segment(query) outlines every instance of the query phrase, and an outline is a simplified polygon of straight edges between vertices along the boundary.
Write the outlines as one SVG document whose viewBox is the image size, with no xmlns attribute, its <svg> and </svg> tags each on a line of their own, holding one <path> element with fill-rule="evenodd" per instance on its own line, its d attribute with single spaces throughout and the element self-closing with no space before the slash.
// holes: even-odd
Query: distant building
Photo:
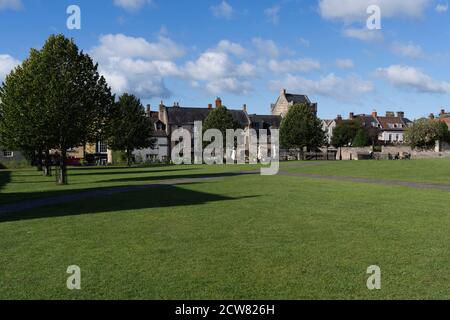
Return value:
<svg viewBox="0 0 450 320">
<path fill-rule="evenodd" d="M 412 123 L 407 117 L 406 119 L 404 112 L 386 112 L 385 116 L 380 116 L 375 110 L 371 115 L 350 113 L 348 118 L 346 121 L 340 116 L 333 120 L 324 120 L 322 123 L 324 129 L 327 133 L 329 144 L 331 140 L 334 128 L 341 122 L 358 120 L 363 128 L 377 128 L 379 131 L 378 141 L 384 144 L 400 144 L 404 142 L 404 135 L 405 131 Z"/>
<path fill-rule="evenodd" d="M 296 104 L 305 104 L 309 106 L 313 112 L 317 115 L 318 107 L 317 103 L 312 103 L 306 95 L 296 94 L 287 93 L 286 89 L 282 89 L 280 92 L 280 95 L 275 103 L 271 105 L 271 114 L 275 116 L 279 116 L 284 117 L 288 112 L 290 107 Z"/>
</svg>

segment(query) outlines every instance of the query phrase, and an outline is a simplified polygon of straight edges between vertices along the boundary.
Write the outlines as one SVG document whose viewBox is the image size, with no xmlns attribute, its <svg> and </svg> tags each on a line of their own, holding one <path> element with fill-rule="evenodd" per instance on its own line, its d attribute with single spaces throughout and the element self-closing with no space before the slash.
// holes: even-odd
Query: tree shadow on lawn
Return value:
<svg viewBox="0 0 450 320">
<path fill-rule="evenodd" d="M 222 178 L 239 176 L 246 175 L 255 175 L 260 173 L 259 169 L 254 171 L 236 172 L 207 173 L 203 174 L 192 174 L 178 175 L 152 176 L 148 176 L 128 178 L 113 179 L 100 181 L 102 183 L 113 183 L 134 182 L 142 182 L 161 181 L 168 180 L 191 179 L 207 179 Z"/>
<path fill-rule="evenodd" d="M 166 173 L 170 172 L 183 171 L 195 170 L 192 168 L 168 169 L 160 170 L 153 170 L 155 171 L 150 170 L 144 171 L 146 170 L 132 170 L 136 168 L 116 168 L 118 171 L 107 170 L 103 172 L 91 172 L 88 170 L 71 168 L 68 173 L 70 179 L 70 176 L 90 176 L 113 175 L 118 175 L 137 174 Z M 99 167 L 98 170 L 102 170 Z M 151 167 L 147 169 L 152 169 Z M 146 168 L 141 168 L 144 169 Z"/>
<path fill-rule="evenodd" d="M 9 171 L 2 171 L 4 170 L 0 171 L 0 192 L 2 188 L 3 189 L 4 186 L 11 182 L 11 172 Z"/>
<path fill-rule="evenodd" d="M 5 213 L 0 215 L 0 223 L 35 219 L 59 217 L 103 213 L 112 213 L 120 211 L 125 211 L 158 208 L 165 208 L 198 205 L 214 202 L 238 200 L 259 197 L 256 195 L 252 196 L 232 197 L 201 192 L 187 189 L 179 186 L 169 185 L 154 185 L 156 186 L 110 195 L 103 195 L 93 198 L 75 200 L 71 202 L 57 204 L 57 205 L 46 206 L 13 213 Z M 185 185 L 189 185 L 193 183 L 186 183 Z"/>
</svg>

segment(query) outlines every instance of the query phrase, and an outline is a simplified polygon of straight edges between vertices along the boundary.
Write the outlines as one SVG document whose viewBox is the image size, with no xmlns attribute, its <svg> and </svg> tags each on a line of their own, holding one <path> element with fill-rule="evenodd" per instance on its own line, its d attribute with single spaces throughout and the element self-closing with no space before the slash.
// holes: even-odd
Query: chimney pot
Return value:
<svg viewBox="0 0 450 320">
<path fill-rule="evenodd" d="M 337 120 L 340 121 L 342 120 L 342 116 L 341 115 L 337 115 Z"/>
<path fill-rule="evenodd" d="M 440 115 L 444 115 L 446 113 L 445 109 L 441 109 Z"/>
<path fill-rule="evenodd" d="M 286 89 L 283 88 L 282 90 L 281 88 L 280 95 L 286 95 Z"/>
<path fill-rule="evenodd" d="M 354 119 L 354 114 L 352 111 L 349 115 L 349 119 L 352 120 Z"/>
<path fill-rule="evenodd" d="M 212 104 L 208 104 L 208 109 L 212 109 Z"/>
<path fill-rule="evenodd" d="M 247 112 L 247 106 L 245 103 L 243 106 L 243 111 L 246 112 Z"/>
<path fill-rule="evenodd" d="M 220 97 L 217 97 L 216 102 L 215 100 L 215 104 L 216 108 L 222 107 L 222 101 Z"/>
</svg>

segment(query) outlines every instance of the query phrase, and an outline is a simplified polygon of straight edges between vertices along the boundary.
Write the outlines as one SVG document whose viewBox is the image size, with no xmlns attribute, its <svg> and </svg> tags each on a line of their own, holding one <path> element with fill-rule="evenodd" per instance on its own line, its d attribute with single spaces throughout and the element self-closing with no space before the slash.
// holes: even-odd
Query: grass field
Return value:
<svg viewBox="0 0 450 320">
<path fill-rule="evenodd" d="M 81 190 L 154 183 L 165 180 L 210 177 L 216 179 L 178 185 L 169 185 L 34 209 L 0 216 L 0 298 L 5 299 L 244 299 L 450 299 L 450 195 L 447 191 L 297 177 L 281 174 L 276 176 L 238 175 L 221 176 L 225 173 L 253 169 L 248 166 L 183 166 L 179 167 L 139 168 L 71 169 L 69 186 L 57 187 L 52 178 L 45 178 L 33 170 L 0 171 L 0 205 L 77 192 Z M 296 172 L 450 184 L 450 160 L 420 160 L 400 162 L 290 162 L 282 165 L 282 172 Z M 71 291 L 66 288 L 66 270 L 69 265 L 79 265 L 82 272 L 82 291 Z M 367 271 L 369 265 L 379 265 L 382 271 L 382 290 L 370 291 L 366 288 Z"/>
</svg>

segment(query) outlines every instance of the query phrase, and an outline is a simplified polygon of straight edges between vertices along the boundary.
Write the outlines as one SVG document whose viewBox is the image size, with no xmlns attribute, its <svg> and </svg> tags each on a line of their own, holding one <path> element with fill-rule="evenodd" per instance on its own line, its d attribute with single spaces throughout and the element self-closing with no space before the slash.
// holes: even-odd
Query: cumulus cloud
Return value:
<svg viewBox="0 0 450 320">
<path fill-rule="evenodd" d="M 319 61 L 313 59 L 305 58 L 304 59 L 288 60 L 284 60 L 280 61 L 273 59 L 269 60 L 267 66 L 269 70 L 275 73 L 293 73 L 297 72 L 302 73 L 306 73 L 320 69 L 321 65 Z"/>
<path fill-rule="evenodd" d="M 367 42 L 382 41 L 384 37 L 383 36 L 380 30 L 370 30 L 366 28 L 347 28 L 343 30 L 343 35 L 346 37 L 356 39 Z"/>
<path fill-rule="evenodd" d="M 275 25 L 277 25 L 279 21 L 280 17 L 280 12 L 281 8 L 279 5 L 275 5 L 275 6 L 268 8 L 264 10 L 264 13 L 268 21 Z"/>
<path fill-rule="evenodd" d="M 399 16 L 411 17 L 416 18 L 422 16 L 425 10 L 432 2 L 432 0 L 362 0 L 319 0 L 319 11 L 322 17 L 326 19 L 333 20 L 343 21 L 347 23 L 365 21 L 368 16 L 366 9 L 371 5 L 379 5 L 383 18 L 389 18 Z"/>
<path fill-rule="evenodd" d="M 241 56 L 245 54 L 246 50 L 240 44 L 232 42 L 228 40 L 221 40 L 217 46 L 217 50 L 219 51 L 233 54 L 237 56 Z"/>
<path fill-rule="evenodd" d="M 252 43 L 256 50 L 258 54 L 264 57 L 266 57 L 277 58 L 280 54 L 280 50 L 276 43 L 272 40 L 268 40 L 260 38 L 254 38 L 253 40 L 252 38 Z"/>
<path fill-rule="evenodd" d="M 440 13 L 444 13 L 448 11 L 449 6 L 448 3 L 440 3 L 438 4 L 437 4 L 435 8 L 436 12 Z"/>
<path fill-rule="evenodd" d="M 368 81 L 365 81 L 356 76 L 349 76 L 344 78 L 339 77 L 332 73 L 317 80 L 306 79 L 306 78 L 289 74 L 285 79 L 279 80 L 271 81 L 270 85 L 270 89 L 275 90 L 279 90 L 279 88 L 288 88 L 295 91 L 312 95 L 317 95 L 331 98 L 345 102 L 356 102 L 360 100 L 361 95 L 369 93 L 373 91 L 374 87 L 372 83 Z"/>
<path fill-rule="evenodd" d="M 20 10 L 22 7 L 23 9 L 23 4 L 21 0 L 0 0 L 0 10 L 12 9 L 13 10 Z"/>
<path fill-rule="evenodd" d="M 423 57 L 424 54 L 421 46 L 417 45 L 415 45 L 412 43 L 405 44 L 398 42 L 394 42 L 391 46 L 392 51 L 396 54 L 405 57 L 416 59 Z"/>
<path fill-rule="evenodd" d="M 140 9 L 146 5 L 147 4 L 152 4 L 152 0 L 114 0 L 114 3 L 116 6 L 124 8 L 125 10 L 132 11 L 136 11 Z"/>
<path fill-rule="evenodd" d="M 0 83 L 4 80 L 7 75 L 17 66 L 20 64 L 20 61 L 7 54 L 0 54 Z"/>
<path fill-rule="evenodd" d="M 387 68 L 381 68 L 377 69 L 376 74 L 390 82 L 390 83 L 396 87 L 423 93 L 450 93 L 450 83 L 443 81 L 434 80 L 433 78 L 422 71 L 414 67 L 401 65 L 393 65 Z"/>
<path fill-rule="evenodd" d="M 164 82 L 164 77 L 176 76 L 180 76 L 181 72 L 178 66 L 173 60 L 184 55 L 184 49 L 171 40 L 165 37 L 159 37 L 157 42 L 150 42 L 143 38 L 132 37 L 121 34 L 109 34 L 100 37 L 99 44 L 92 49 L 91 53 L 95 60 L 99 62 L 99 67 L 100 71 L 105 77 L 115 93 L 120 94 L 127 92 L 138 94 L 141 98 L 166 97 L 171 94 Z"/>
<path fill-rule="evenodd" d="M 215 6 L 213 6 L 210 8 L 214 16 L 218 18 L 229 19 L 231 19 L 233 15 L 234 11 L 231 5 L 224 0 L 221 3 Z"/>
<path fill-rule="evenodd" d="M 354 68 L 354 62 L 350 59 L 336 59 L 336 63 L 337 67 L 338 67 L 342 69 L 350 69 Z"/>
</svg>

